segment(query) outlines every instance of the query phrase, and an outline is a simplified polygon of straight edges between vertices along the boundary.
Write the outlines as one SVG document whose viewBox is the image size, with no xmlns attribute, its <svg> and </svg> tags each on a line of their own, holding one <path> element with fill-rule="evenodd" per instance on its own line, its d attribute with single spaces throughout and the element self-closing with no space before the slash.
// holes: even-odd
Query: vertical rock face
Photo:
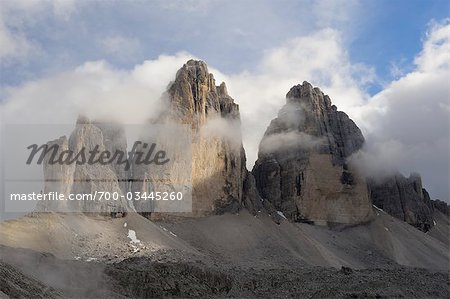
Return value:
<svg viewBox="0 0 450 299">
<path fill-rule="evenodd" d="M 242 191 L 245 172 L 245 153 L 242 146 L 242 140 L 240 132 L 240 120 L 239 107 L 228 94 L 224 82 L 220 86 L 216 86 L 214 77 L 209 72 L 206 64 L 201 61 L 190 60 L 177 72 L 175 80 L 171 83 L 164 97 L 168 100 L 169 105 L 168 110 L 159 120 L 166 123 L 176 123 L 188 125 L 191 129 L 192 142 L 191 146 L 192 160 L 192 170 L 191 174 L 192 184 L 192 217 L 238 211 L 242 200 Z M 133 188 L 139 190 L 158 187 L 151 184 L 144 186 L 145 182 L 134 184 Z M 132 171 L 143 176 L 147 173 L 150 178 L 152 173 L 138 167 Z M 177 177 L 177 172 L 174 166 L 170 177 Z"/>
<path fill-rule="evenodd" d="M 394 176 L 378 180 L 372 179 L 368 179 L 369 194 L 373 204 L 382 209 L 387 213 L 395 217 L 408 223 L 425 232 L 429 230 L 433 225 L 433 202 L 430 198 L 428 192 L 422 188 L 422 182 L 419 174 L 411 174 L 408 179 L 399 173 Z"/>
<path fill-rule="evenodd" d="M 352 120 L 343 112 L 337 110 L 328 96 L 323 94 L 318 88 L 313 88 L 309 83 L 305 82 L 301 85 L 294 86 L 287 94 L 287 103 L 279 112 L 278 117 L 271 122 L 260 144 L 258 158 L 252 171 L 255 177 L 257 187 L 262 198 L 269 201 L 288 218 L 293 221 L 312 221 L 318 224 L 337 223 L 349 224 L 363 222 L 369 220 L 373 214 L 367 191 L 366 181 L 346 160 L 351 154 L 360 149 L 365 140 L 362 133 Z"/>
<path fill-rule="evenodd" d="M 113 164 L 88 163 L 86 159 L 83 163 L 50 163 L 51 155 L 47 154 L 44 160 L 44 178 L 45 182 L 44 191 L 46 193 L 53 191 L 64 194 L 67 198 L 69 194 L 93 195 L 97 192 L 106 192 L 118 194 L 117 200 L 98 200 L 76 200 L 52 202 L 45 202 L 38 209 L 68 212 L 81 212 L 105 215 L 112 215 L 121 214 L 129 209 L 127 200 L 121 197 L 124 193 L 120 185 L 119 176 L 124 175 L 121 168 Z M 117 149 L 126 149 L 126 144 L 112 142 L 104 137 L 102 129 L 85 118 L 80 117 L 77 122 L 76 126 L 69 139 L 64 136 L 54 141 L 47 143 L 47 146 L 58 145 L 58 150 L 57 155 L 69 151 L 75 154 L 71 157 L 74 158 L 76 153 L 83 152 L 87 154 L 96 148 L 100 152 L 107 150 L 113 152 Z M 110 132 L 106 131 L 105 136 L 111 136 Z M 81 156 L 75 161 L 82 161 Z M 121 138 L 118 134 L 113 138 Z M 106 125 L 102 128 L 106 130 Z"/>
<path fill-rule="evenodd" d="M 224 83 L 216 87 L 213 75 L 209 73 L 206 64 L 201 61 L 190 60 L 179 70 L 174 81 L 168 89 L 168 93 L 172 110 L 177 114 L 183 123 L 192 125 L 192 152 L 193 214 L 200 215 L 238 210 L 242 199 L 242 188 L 245 165 L 245 155 L 240 134 L 240 120 L 239 107 L 228 94 Z M 229 135 L 225 132 L 233 129 L 237 130 L 239 134 Z M 212 123 L 210 130 L 204 128 Z M 224 134 L 219 131 L 224 129 Z"/>
<path fill-rule="evenodd" d="M 158 119 L 163 125 L 178 124 L 187 125 L 191 137 L 190 146 L 189 167 L 176 161 L 158 171 L 147 165 L 140 165 L 130 158 L 131 170 L 127 170 L 124 164 L 115 163 L 99 164 L 77 164 L 61 165 L 45 163 L 44 168 L 46 182 L 45 191 L 56 191 L 66 194 L 93 194 L 96 190 L 123 195 L 130 191 L 135 192 L 167 191 L 177 184 L 186 184 L 186 177 L 192 185 L 192 212 L 189 216 L 202 216 L 237 211 L 241 205 L 243 194 L 243 182 L 247 171 L 245 167 L 245 157 L 240 130 L 240 122 L 239 107 L 228 94 L 224 83 L 216 87 L 213 75 L 209 73 L 206 64 L 201 61 L 190 60 L 177 72 L 176 77 L 163 97 L 168 103 L 168 110 Z M 119 126 L 89 121 L 84 118 L 79 118 L 76 128 L 68 139 L 64 137 L 48 144 L 56 143 L 60 146 L 59 151 L 69 150 L 76 153 L 84 148 L 86 153 L 98 146 L 98 151 L 121 152 L 127 153 L 127 142 L 124 130 Z M 129 207 L 125 196 L 116 201 L 104 202 L 73 202 L 68 210 L 83 211 L 95 210 L 103 214 L 119 212 L 134 208 L 147 216 L 155 206 L 152 202 L 133 201 L 134 207 Z M 164 144 L 164 139 L 184 138 L 181 133 L 172 135 L 159 132 L 155 140 Z M 184 152 L 185 148 L 172 148 L 174 153 Z M 57 182 L 52 181 L 51 176 L 56 176 Z"/>
<path fill-rule="evenodd" d="M 65 165 L 50 163 L 51 155 L 45 155 L 43 166 L 43 171 L 45 183 L 43 189 L 44 193 L 57 192 L 66 195 L 70 194 L 72 188 L 75 168 L 75 164 Z M 46 210 L 50 211 L 57 210 L 69 210 L 68 203 L 66 202 L 38 202 L 37 209 L 40 210 Z M 57 154 L 59 155 L 65 151 L 69 150 L 69 142 L 66 136 L 63 136 L 58 139 L 48 142 L 47 145 L 50 148 L 56 145 L 58 148 Z"/>
</svg>

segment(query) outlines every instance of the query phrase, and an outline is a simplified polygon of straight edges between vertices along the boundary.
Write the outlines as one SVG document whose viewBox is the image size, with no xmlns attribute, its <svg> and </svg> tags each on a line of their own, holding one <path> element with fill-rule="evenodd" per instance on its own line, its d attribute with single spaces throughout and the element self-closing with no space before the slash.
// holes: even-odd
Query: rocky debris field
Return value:
<svg viewBox="0 0 450 299">
<path fill-rule="evenodd" d="M 146 258 L 131 258 L 118 263 L 108 265 L 105 271 L 113 279 L 116 292 L 128 297 L 138 298 L 161 297 L 209 297 L 252 298 L 423 298 L 448 298 L 450 294 L 448 273 L 442 272 L 435 272 L 422 269 L 402 267 L 394 267 L 389 269 L 373 268 L 375 269 L 355 270 L 344 267 L 340 269 L 317 267 L 277 268 L 266 269 L 248 268 L 232 268 L 212 267 L 199 263 L 158 263 Z"/>
<path fill-rule="evenodd" d="M 304 266 L 261 268 L 231 266 L 224 263 L 199 260 L 181 261 L 179 253 L 168 251 L 153 257 L 135 257 L 112 263 L 73 261 L 60 260 L 50 255 L 43 257 L 41 253 L 28 252 L 36 257 L 38 271 L 30 275 L 25 275 L 17 268 L 4 262 L 0 262 L 0 298 L 49 298 L 74 297 L 95 298 L 106 296 L 112 298 L 250 298 L 450 298 L 450 284 L 448 273 L 415 268 L 396 266 L 389 268 L 378 268 L 358 270 L 345 267 L 339 269 L 322 267 Z M 48 277 L 61 275 L 61 271 L 72 271 L 69 276 L 66 272 L 66 279 L 73 279 L 72 283 L 53 280 Z M 83 279 L 74 279 L 80 275 L 90 280 L 92 289 L 88 292 L 82 288 Z M 94 273 L 101 270 L 101 276 L 98 272 L 90 278 L 89 269 L 93 269 Z M 42 279 L 44 268 L 46 278 L 43 284 Z"/>
</svg>

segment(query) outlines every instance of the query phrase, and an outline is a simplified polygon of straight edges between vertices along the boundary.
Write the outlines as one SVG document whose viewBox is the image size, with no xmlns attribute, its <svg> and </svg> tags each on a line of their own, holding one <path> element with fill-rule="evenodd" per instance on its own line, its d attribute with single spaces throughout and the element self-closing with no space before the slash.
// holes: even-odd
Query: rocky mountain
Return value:
<svg viewBox="0 0 450 299">
<path fill-rule="evenodd" d="M 245 173 L 245 154 L 240 133 L 240 120 L 239 107 L 228 94 L 224 83 L 216 87 L 213 75 L 208 72 L 207 65 L 201 61 L 190 60 L 179 70 L 174 81 L 168 89 L 171 108 L 177 116 L 181 116 L 182 122 L 190 124 L 193 128 L 192 161 L 193 207 L 194 213 L 206 214 L 215 213 L 222 213 L 226 211 L 235 211 L 239 208 L 242 198 L 243 177 Z M 225 126 L 224 131 L 233 130 L 238 134 L 234 135 L 227 135 L 228 131 L 224 133 L 216 132 L 214 126 L 208 131 L 205 127 L 215 122 L 215 126 Z"/>
<path fill-rule="evenodd" d="M 131 157 L 124 163 L 53 163 L 51 154 L 44 159 L 45 192 L 93 194 L 99 191 L 115 192 L 122 195 L 132 191 L 148 192 L 174 189 L 179 185 L 192 193 L 192 212 L 184 213 L 149 212 L 149 207 L 138 200 L 119 199 L 114 201 L 40 203 L 39 210 L 22 217 L 0 222 L 0 297 L 77 298 L 146 298 L 153 297 L 262 298 L 311 297 L 330 298 L 389 297 L 447 298 L 450 294 L 448 286 L 449 252 L 449 207 L 445 202 L 431 200 L 418 175 L 407 178 L 399 174 L 389 178 L 366 180 L 346 158 L 362 148 L 364 137 L 354 122 L 332 104 L 329 97 L 306 82 L 293 87 L 286 96 L 286 104 L 270 124 L 260 144 L 258 158 L 252 171 L 247 171 L 240 132 L 239 107 L 228 94 L 224 82 L 217 87 L 204 62 L 189 60 L 179 71 L 161 99 L 166 111 L 147 125 L 137 138 L 168 147 L 175 156 L 167 165 L 155 168 L 139 163 L 138 157 Z M 80 117 L 72 133 L 49 142 L 48 146 L 57 146 L 56 156 L 62 158 L 70 152 L 91 151 L 127 152 L 133 145 L 127 144 L 128 132 L 121 126 Z M 135 150 L 142 152 L 145 145 L 139 144 Z M 69 211 L 77 213 L 54 213 L 50 211 Z"/>
<path fill-rule="evenodd" d="M 286 96 L 286 104 L 270 124 L 260 144 L 258 158 L 251 173 L 245 168 L 245 153 L 242 144 L 239 107 L 228 94 L 225 82 L 217 86 L 214 78 L 203 61 L 189 60 L 178 72 L 162 98 L 162 102 L 168 109 L 154 122 L 165 125 L 171 124 L 184 125 L 190 151 L 188 156 L 189 162 L 171 164 L 158 172 L 153 168 L 130 161 L 131 169 L 127 169 L 124 164 L 94 165 L 54 164 L 44 161 L 45 192 L 92 194 L 96 191 L 117 192 L 124 195 L 128 192 L 145 192 L 169 190 L 178 184 L 192 193 L 192 212 L 182 216 L 199 217 L 238 211 L 243 205 L 254 215 L 263 210 L 267 211 L 275 222 L 280 223 L 284 217 L 290 220 L 321 224 L 354 224 L 369 221 L 372 216 L 371 202 L 391 215 L 414 226 L 423 231 L 427 231 L 434 225 L 433 212 L 435 208 L 448 216 L 448 205 L 443 202 L 430 200 L 428 193 L 422 187 L 420 176 L 415 174 L 408 178 L 398 174 L 382 180 L 368 179 L 368 186 L 365 180 L 346 159 L 361 148 L 365 139 L 356 124 L 344 113 L 332 105 L 330 98 L 317 88 L 313 88 L 308 82 L 292 87 Z M 72 135 L 49 142 L 48 146 L 57 145 L 60 153 L 68 150 L 77 151 L 82 148 L 89 150 L 98 145 L 99 150 L 120 151 L 127 153 L 127 139 L 124 128 L 118 125 L 93 121 L 80 116 Z M 73 202 L 52 202 L 38 208 L 46 210 L 97 211 L 102 214 L 119 215 L 126 210 L 136 210 L 147 217 L 154 219 L 168 218 L 168 213 L 148 213 L 155 208 L 153 203 L 137 201 L 131 204 L 122 198 L 118 201 L 105 203 Z M 179 133 L 163 132 L 157 141 L 161 143 Z M 172 151 L 184 151 L 183 147 Z"/>
<path fill-rule="evenodd" d="M 192 160 L 191 182 L 192 186 L 192 216 L 202 216 L 223 213 L 227 211 L 236 212 L 241 205 L 243 182 L 246 170 L 245 165 L 245 154 L 242 144 L 239 107 L 228 94 L 225 83 L 216 86 L 213 74 L 209 73 L 206 63 L 202 61 L 189 60 L 177 73 L 175 79 L 170 85 L 163 99 L 167 99 L 169 105 L 167 113 L 159 120 L 165 123 L 180 123 L 189 126 L 192 140 L 191 148 Z"/>
<path fill-rule="evenodd" d="M 180 162 L 181 158 L 167 166 L 157 169 L 145 164 L 139 164 L 130 157 L 131 170 L 126 169 L 125 165 L 116 162 L 103 165 L 98 163 L 77 165 L 73 164 L 64 165 L 49 163 L 50 154 L 45 157 L 44 170 L 46 184 L 44 192 L 55 191 L 62 193 L 93 194 L 97 191 L 106 191 L 123 195 L 129 192 L 146 192 L 171 190 L 180 185 L 184 191 L 192 192 L 192 213 L 183 213 L 183 216 L 203 216 L 228 212 L 235 212 L 240 209 L 243 195 L 243 184 L 247 171 L 245 167 L 245 153 L 240 132 L 240 122 L 239 107 L 228 94 L 224 83 L 216 87 L 214 77 L 209 72 L 206 64 L 201 61 L 189 60 L 177 73 L 175 79 L 169 86 L 167 91 L 162 97 L 163 105 L 167 105 L 167 110 L 156 120 L 148 125 L 160 125 L 163 130 L 156 135 L 142 135 L 143 141 L 155 141 L 166 146 L 173 146 L 173 136 L 183 134 L 189 144 L 185 144 L 186 148 L 171 148 L 172 152 L 188 151 L 187 158 Z M 59 154 L 68 150 L 78 153 L 83 147 L 88 152 L 98 145 L 98 151 L 106 150 L 112 153 L 118 150 L 127 153 L 127 140 L 124 129 L 118 125 L 89 120 L 81 116 L 70 138 L 64 137 L 48 143 L 48 146 L 58 145 Z M 168 214 L 152 213 L 148 211 L 158 211 L 156 204 L 150 201 L 134 201 L 131 208 L 124 197 L 117 202 L 105 204 L 96 202 L 95 210 L 105 214 L 134 209 L 146 216 L 154 219 L 168 216 Z M 74 202 L 68 209 L 72 211 L 88 211 L 94 208 L 89 202 Z M 188 131 L 171 132 L 170 125 L 184 125 Z M 65 203 L 58 203 L 57 207 L 47 204 L 40 209 L 62 210 Z M 144 151 L 141 144 L 136 148 L 136 152 Z"/>
<path fill-rule="evenodd" d="M 286 96 L 286 105 L 280 110 L 276 119 L 272 120 L 260 144 L 258 158 L 252 171 L 255 178 L 257 188 L 263 200 L 267 200 L 278 210 L 289 219 L 293 221 L 311 221 L 317 224 L 338 223 L 347 224 L 360 223 L 370 220 L 372 216 L 372 211 L 365 180 L 351 164 L 347 163 L 346 158 L 362 147 L 364 140 L 362 133 L 352 120 L 343 112 L 337 110 L 336 106 L 332 105 L 330 98 L 317 88 L 313 88 L 307 81 L 302 84 L 292 87 Z"/>
</svg>

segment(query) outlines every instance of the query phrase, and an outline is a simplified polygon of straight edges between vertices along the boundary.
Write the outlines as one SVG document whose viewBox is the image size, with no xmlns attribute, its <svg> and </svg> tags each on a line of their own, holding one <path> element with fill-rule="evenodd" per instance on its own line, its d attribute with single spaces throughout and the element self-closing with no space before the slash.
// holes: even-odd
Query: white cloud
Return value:
<svg viewBox="0 0 450 299">
<path fill-rule="evenodd" d="M 447 22 L 432 25 L 423 44 L 423 50 L 415 58 L 416 68 L 387 85 L 384 90 L 371 98 L 364 90 L 364 85 L 374 80 L 373 68 L 351 62 L 345 49 L 345 44 L 339 31 L 329 28 L 315 31 L 310 34 L 289 40 L 280 46 L 267 51 L 255 70 L 226 75 L 210 67 L 218 82 L 225 81 L 230 94 L 240 106 L 244 144 L 248 158 L 248 168 L 252 167 L 257 155 L 259 142 L 270 122 L 285 103 L 285 95 L 291 87 L 306 80 L 322 89 L 339 109 L 348 113 L 363 130 L 367 141 L 365 152 L 361 153 L 359 158 L 376 171 L 378 166 L 384 165 L 385 169 L 398 169 L 404 172 L 418 171 L 423 175 L 424 186 L 428 186 L 433 196 L 448 197 L 449 107 L 449 46 L 450 26 Z M 95 111 L 95 117 L 113 117 L 122 121 L 138 123 L 146 120 L 154 110 L 155 101 L 174 77 L 176 70 L 193 55 L 181 53 L 174 56 L 161 56 L 157 59 L 146 61 L 130 70 L 116 70 L 104 62 L 88 62 L 74 70 L 5 90 L 6 100 L 2 108 L 8 120 L 17 122 L 17 115 L 29 122 L 53 122 L 72 123 L 79 112 L 91 114 Z M 92 111 L 85 111 L 87 106 Z"/>
<path fill-rule="evenodd" d="M 450 18 L 448 18 L 439 23 L 434 21 L 431 24 L 425 40 L 422 52 L 416 57 L 415 62 L 417 66 L 417 71 L 426 72 L 431 72 L 439 70 L 450 70 Z"/>
<path fill-rule="evenodd" d="M 161 0 L 157 1 L 158 5 L 164 9 L 173 10 L 178 10 L 184 12 L 182 13 L 189 12 L 197 12 L 204 13 L 208 11 L 212 3 L 211 2 L 213 1 L 205 0 L 174 0 L 170 1 Z"/>
<path fill-rule="evenodd" d="M 278 151 L 291 150 L 296 151 L 294 150 L 308 149 L 312 148 L 322 143 L 325 139 L 314 136 L 303 133 L 303 132 L 292 131 L 285 133 L 279 133 L 270 135 L 261 142 L 259 149 L 260 153 L 272 153 Z"/>
<path fill-rule="evenodd" d="M 347 23 L 355 20 L 355 14 L 357 14 L 360 7 L 360 1 L 356 0 L 317 0 L 313 2 L 313 9 L 315 13 L 316 19 L 317 24 L 321 27 L 331 27 L 335 28 L 335 26 Z"/>
<path fill-rule="evenodd" d="M 362 65 L 351 64 L 338 31 L 330 29 L 323 29 L 306 36 L 289 40 L 281 46 L 267 51 L 255 72 L 244 72 L 232 75 L 226 75 L 210 67 L 218 82 L 225 81 L 230 94 L 240 106 L 244 144 L 248 159 L 248 167 L 251 168 L 257 157 L 258 145 L 268 125 L 285 103 L 285 95 L 291 87 L 306 80 L 319 87 L 332 97 L 334 103 L 341 109 L 348 111 L 363 104 L 367 96 L 360 87 L 373 77 L 373 70 Z M 112 110 L 118 119 L 125 120 L 129 114 L 138 122 L 144 119 L 151 110 L 152 102 L 146 99 L 158 97 L 173 78 L 176 70 L 192 55 L 185 53 L 181 53 L 176 56 L 161 56 L 155 60 L 146 61 L 131 71 L 114 70 L 104 62 L 89 62 L 75 70 L 27 84 L 20 87 L 7 90 L 8 103 L 4 108 L 10 110 L 11 116 L 21 114 L 32 120 L 52 119 L 56 122 L 75 118 L 78 113 L 87 107 L 94 111 L 102 111 L 107 114 Z M 37 113 L 33 107 L 42 107 L 43 105 L 58 108 L 59 116 L 52 116 L 54 109 Z M 70 112 L 71 118 L 66 115 L 66 111 Z"/>
<path fill-rule="evenodd" d="M 314 32 L 309 35 L 289 40 L 281 46 L 267 51 L 255 72 L 244 72 L 234 75 L 225 75 L 213 70 L 217 80 L 227 82 L 228 89 L 230 94 L 240 106 L 244 144 L 248 160 L 247 166 L 251 169 L 257 157 L 258 145 L 270 121 L 276 116 L 278 111 L 285 103 L 285 95 L 291 87 L 306 80 L 315 86 L 319 87 L 330 96 L 339 109 L 350 113 L 359 111 L 359 106 L 364 105 L 369 96 L 363 91 L 363 85 L 375 79 L 373 68 L 358 64 L 352 64 L 345 50 L 344 43 L 339 32 L 329 28 Z"/>
<path fill-rule="evenodd" d="M 157 60 L 145 61 L 130 71 L 118 70 L 113 68 L 104 61 L 87 62 L 74 70 L 62 73 L 46 78 L 30 82 L 18 87 L 12 87 L 4 89 L 5 101 L 0 105 L 3 115 L 2 120 L 6 123 L 41 123 L 64 124 L 73 123 L 80 113 L 92 118 L 120 121 L 124 123 L 143 123 L 158 112 L 161 105 L 157 103 L 167 85 L 175 76 L 176 70 L 193 56 L 186 53 L 180 53 L 174 56 L 160 56 Z"/>
<path fill-rule="evenodd" d="M 30 55 L 35 55 L 42 51 L 42 48 L 30 39 L 27 35 L 24 27 L 27 23 L 32 24 L 34 19 L 39 15 L 50 10 L 57 19 L 67 21 L 76 8 L 75 1 L 71 0 L 2 0 L 0 7 L 0 63 L 5 64 L 20 61 L 22 62 L 27 61 Z"/>
<path fill-rule="evenodd" d="M 143 51 L 143 47 L 138 38 L 128 37 L 117 35 L 113 36 L 109 36 L 104 38 L 100 40 L 100 45 L 104 51 L 104 52 L 113 56 L 118 59 L 122 60 L 126 60 L 134 57 L 137 55 L 142 55 Z"/>
<path fill-rule="evenodd" d="M 355 114 L 357 119 L 362 125 L 367 141 L 365 152 L 359 155 L 363 166 L 378 164 L 372 168 L 374 175 L 380 175 L 380 168 L 401 171 L 405 174 L 416 171 L 422 174 L 424 184 L 433 195 L 447 200 L 449 195 L 448 184 L 449 179 L 450 125 L 450 24 L 447 19 L 443 23 L 433 23 L 424 41 L 422 50 L 415 59 L 416 68 L 399 79 L 390 83 L 385 89 L 371 98 L 367 105 L 361 107 L 360 113 Z"/>
<path fill-rule="evenodd" d="M 22 59 L 28 56 L 32 51 L 35 46 L 29 41 L 27 39 L 22 32 L 19 31 L 15 32 L 9 28 L 0 18 L 0 62 L 4 64 L 6 59 Z"/>
</svg>

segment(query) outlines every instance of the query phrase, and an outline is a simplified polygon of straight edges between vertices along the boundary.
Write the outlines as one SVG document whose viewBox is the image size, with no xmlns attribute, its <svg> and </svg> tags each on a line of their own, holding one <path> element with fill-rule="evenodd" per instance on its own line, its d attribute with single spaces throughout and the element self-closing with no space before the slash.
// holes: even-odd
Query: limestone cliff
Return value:
<svg viewBox="0 0 450 299">
<path fill-rule="evenodd" d="M 42 202 L 38 207 L 39 210 L 66 212 L 82 212 L 92 214 L 111 215 L 115 216 L 129 210 L 130 209 L 126 199 L 120 196 L 126 193 L 121 188 L 121 177 L 125 176 L 122 169 L 114 164 L 88 163 L 85 161 L 82 163 L 51 163 L 52 154 L 45 155 L 43 170 L 45 183 L 43 192 L 47 193 L 52 191 L 64 194 L 67 198 L 69 194 L 93 195 L 97 192 L 106 192 L 118 194 L 117 200 L 109 200 L 92 197 L 92 200 L 70 200 L 50 202 Z M 98 126 L 90 122 L 87 118 L 79 117 L 75 127 L 68 140 L 65 135 L 56 140 L 46 143 L 50 147 L 57 144 L 57 155 L 70 152 L 74 154 L 72 158 L 78 153 L 82 152 L 87 153 L 97 147 L 98 152 L 104 152 L 107 148 L 110 152 L 120 148 L 126 149 L 126 141 L 122 140 L 125 144 L 121 143 L 113 143 L 107 138 L 120 138 L 115 129 L 113 134 L 109 134 L 112 132 L 105 132 Z M 81 157 L 76 160 L 81 162 Z M 106 126 L 102 127 L 105 131 Z M 120 131 L 119 127 L 116 128 Z"/>
<path fill-rule="evenodd" d="M 189 126 L 192 140 L 190 149 L 192 154 L 191 167 L 192 199 L 192 213 L 188 214 L 195 217 L 221 213 L 229 211 L 237 211 L 240 207 L 242 199 L 242 190 L 245 171 L 245 157 L 240 130 L 240 122 L 239 107 L 228 94 L 224 83 L 217 87 L 213 75 L 209 73 L 205 62 L 190 60 L 177 73 L 175 79 L 169 86 L 167 92 L 163 97 L 169 104 L 168 110 L 159 118 L 158 122 L 182 124 Z M 151 189 L 159 189 L 164 186 L 158 184 L 150 182 L 139 182 L 133 183 L 133 189 L 141 191 Z M 180 171 L 176 161 L 168 171 L 170 180 L 175 181 Z M 153 177 L 152 172 L 136 166 L 132 173 L 137 173 L 141 176 Z"/>
<path fill-rule="evenodd" d="M 286 97 L 286 105 L 278 112 L 278 117 L 271 122 L 260 144 L 258 158 L 252 171 L 255 177 L 257 187 L 262 198 L 270 202 L 289 219 L 293 221 L 311 221 L 318 224 L 336 223 L 349 224 L 364 222 L 370 219 L 372 215 L 372 210 L 367 191 L 366 181 L 346 160 L 351 154 L 360 149 L 365 140 L 362 133 L 352 120 L 343 112 L 337 110 L 336 106 L 332 105 L 329 97 L 325 95 L 317 88 L 313 88 L 307 81 L 302 84 L 292 87 Z"/>
</svg>

